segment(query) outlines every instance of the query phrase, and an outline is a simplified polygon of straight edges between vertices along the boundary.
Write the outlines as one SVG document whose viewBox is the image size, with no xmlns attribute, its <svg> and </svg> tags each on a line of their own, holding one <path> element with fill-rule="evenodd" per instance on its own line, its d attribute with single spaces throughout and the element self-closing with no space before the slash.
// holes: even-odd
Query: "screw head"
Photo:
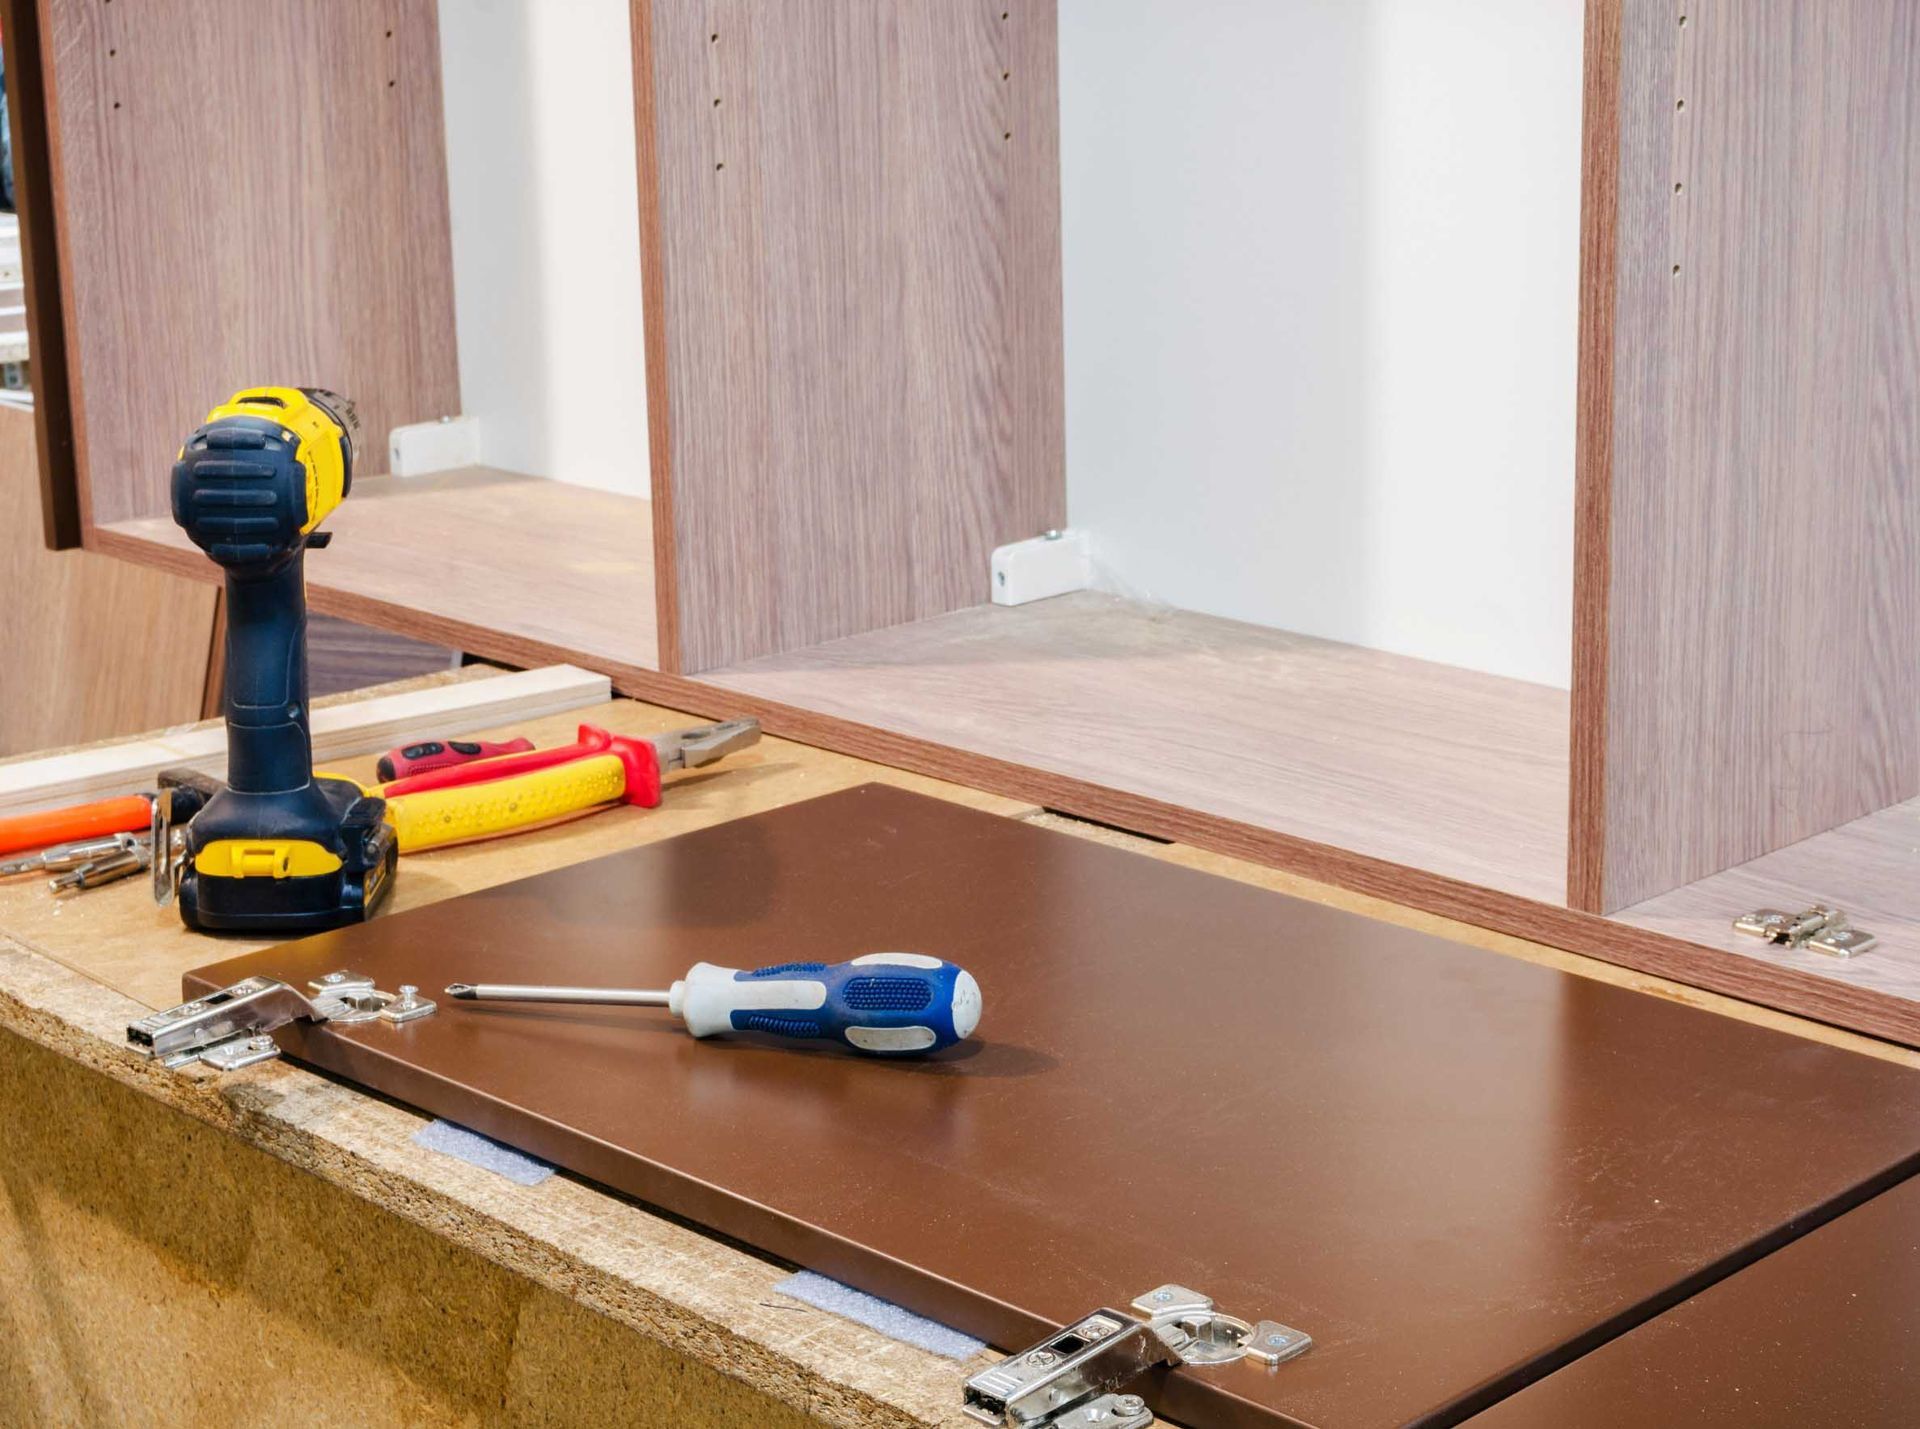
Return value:
<svg viewBox="0 0 1920 1429">
<path fill-rule="evenodd" d="M 1151 1298 L 1156 1302 L 1161 1303 L 1169 1302 L 1172 1298 L 1172 1295 L 1170 1291 L 1165 1290 L 1155 1291 Z"/>
<path fill-rule="evenodd" d="M 1028 1362 L 1035 1365 L 1045 1366 L 1054 1363 L 1058 1357 L 1054 1352 L 1043 1348 L 1032 1352 L 1028 1357 Z"/>
<path fill-rule="evenodd" d="M 1119 1412 L 1130 1415 L 1140 1413 L 1145 1407 L 1144 1399 L 1138 1395 L 1128 1394 L 1119 1396 L 1114 1400 L 1114 1406 Z"/>
<path fill-rule="evenodd" d="M 1267 1345 L 1274 1347 L 1279 1347 L 1289 1343 L 1289 1337 L 1283 1334 L 1272 1334 L 1267 1337 Z"/>
<path fill-rule="evenodd" d="M 252 1037 L 249 1044 L 252 1050 L 263 1052 L 274 1045 L 271 1038 L 265 1035 Z"/>
</svg>

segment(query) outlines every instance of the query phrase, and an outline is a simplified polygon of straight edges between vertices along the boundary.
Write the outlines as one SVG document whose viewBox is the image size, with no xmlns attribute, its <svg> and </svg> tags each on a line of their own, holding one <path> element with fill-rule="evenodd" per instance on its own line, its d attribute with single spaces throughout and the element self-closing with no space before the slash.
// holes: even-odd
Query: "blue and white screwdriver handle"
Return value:
<svg viewBox="0 0 1920 1429">
<path fill-rule="evenodd" d="M 456 999 L 666 1006 L 696 1038 L 732 1032 L 757 1032 L 794 1040 L 830 1040 L 869 1055 L 900 1056 L 936 1051 L 972 1036 L 981 1016 L 982 998 L 976 979 L 955 965 L 924 954 L 882 951 L 839 964 L 796 962 L 743 971 L 701 962 L 666 991 L 508 984 L 453 984 L 446 993 Z"/>
</svg>

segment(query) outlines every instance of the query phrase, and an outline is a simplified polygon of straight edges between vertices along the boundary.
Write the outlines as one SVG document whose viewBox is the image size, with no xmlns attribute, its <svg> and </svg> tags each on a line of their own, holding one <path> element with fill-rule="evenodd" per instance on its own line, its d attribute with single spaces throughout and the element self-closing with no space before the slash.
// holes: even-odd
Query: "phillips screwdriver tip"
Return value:
<svg viewBox="0 0 1920 1429">
<path fill-rule="evenodd" d="M 455 983 L 445 988 L 445 995 L 457 999 L 472 999 L 476 993 L 473 985 L 464 983 Z"/>
</svg>

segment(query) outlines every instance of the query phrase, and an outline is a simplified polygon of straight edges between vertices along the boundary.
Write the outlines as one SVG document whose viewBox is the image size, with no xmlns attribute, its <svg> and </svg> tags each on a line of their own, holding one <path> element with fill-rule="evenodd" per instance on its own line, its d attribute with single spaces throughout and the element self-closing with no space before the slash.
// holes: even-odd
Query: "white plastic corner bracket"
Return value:
<svg viewBox="0 0 1920 1429">
<path fill-rule="evenodd" d="M 1091 543 L 1087 532 L 1067 529 L 997 547 L 991 554 L 991 601 L 1001 605 L 1019 605 L 1088 588 L 1092 581 Z"/>
<path fill-rule="evenodd" d="M 479 425 L 476 419 L 465 416 L 444 416 L 437 420 L 400 426 L 392 429 L 389 441 L 389 472 L 395 476 L 413 476 L 479 465 Z"/>
</svg>

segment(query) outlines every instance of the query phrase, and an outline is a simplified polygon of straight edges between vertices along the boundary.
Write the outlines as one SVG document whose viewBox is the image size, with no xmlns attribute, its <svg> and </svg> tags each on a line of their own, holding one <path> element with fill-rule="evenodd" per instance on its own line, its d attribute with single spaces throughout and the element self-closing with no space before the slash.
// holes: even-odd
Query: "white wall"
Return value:
<svg viewBox="0 0 1920 1429">
<path fill-rule="evenodd" d="M 1069 507 L 1114 587 L 1180 606 L 1562 686 L 1570 674 L 1582 0 L 1061 0 L 1061 83 Z"/>
<path fill-rule="evenodd" d="M 480 420 L 483 464 L 643 496 L 649 491 L 632 78 L 628 0 L 441 0 L 439 14 L 445 105 L 459 366 L 464 410 Z"/>
</svg>

